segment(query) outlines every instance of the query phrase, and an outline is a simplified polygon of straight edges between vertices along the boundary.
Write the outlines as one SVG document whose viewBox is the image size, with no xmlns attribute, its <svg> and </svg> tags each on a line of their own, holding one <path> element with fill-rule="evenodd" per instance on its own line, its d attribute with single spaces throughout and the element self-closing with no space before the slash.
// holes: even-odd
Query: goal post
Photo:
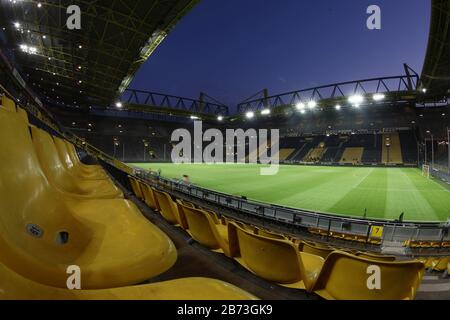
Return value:
<svg viewBox="0 0 450 320">
<path fill-rule="evenodd" d="M 422 168 L 422 175 L 427 178 L 430 178 L 430 165 L 423 165 Z"/>
</svg>

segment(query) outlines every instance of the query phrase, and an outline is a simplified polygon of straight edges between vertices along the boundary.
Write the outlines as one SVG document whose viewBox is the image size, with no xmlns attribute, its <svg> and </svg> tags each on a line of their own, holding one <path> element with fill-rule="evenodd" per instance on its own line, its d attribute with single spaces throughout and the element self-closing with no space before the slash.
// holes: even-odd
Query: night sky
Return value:
<svg viewBox="0 0 450 320">
<path fill-rule="evenodd" d="M 232 107 L 265 87 L 273 94 L 336 82 L 403 74 L 403 63 L 407 63 L 420 74 L 423 64 L 427 45 L 431 11 L 430 0 L 228 0 L 204 0 L 179 23 L 162 44 L 139 71 L 130 87 L 158 92 L 197 98 L 200 91 L 205 92 Z M 373 4 L 380 5 L 382 12 L 382 30 L 367 30 L 367 7 Z"/>
</svg>

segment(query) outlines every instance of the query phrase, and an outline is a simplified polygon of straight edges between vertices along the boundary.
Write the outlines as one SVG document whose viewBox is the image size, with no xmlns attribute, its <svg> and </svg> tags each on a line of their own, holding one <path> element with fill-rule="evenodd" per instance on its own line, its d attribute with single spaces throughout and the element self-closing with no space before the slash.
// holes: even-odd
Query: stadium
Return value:
<svg viewBox="0 0 450 320">
<path fill-rule="evenodd" d="M 46 1 L 0 1 L 0 300 L 414 300 L 450 300 L 450 104 L 450 0 L 430 0 L 431 16 L 423 69 L 418 72 L 405 62 L 401 74 L 313 85 L 272 95 L 266 88 L 232 106 L 204 93 L 195 98 L 178 95 L 142 89 L 139 73 L 177 29 L 202 3 L 196 0 Z"/>
</svg>

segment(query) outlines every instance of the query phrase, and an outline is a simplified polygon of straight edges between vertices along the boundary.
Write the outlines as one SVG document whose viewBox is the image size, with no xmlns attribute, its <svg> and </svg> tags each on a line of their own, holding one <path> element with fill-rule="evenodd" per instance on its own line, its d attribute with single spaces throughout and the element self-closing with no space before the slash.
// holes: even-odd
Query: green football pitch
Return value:
<svg viewBox="0 0 450 320">
<path fill-rule="evenodd" d="M 215 165 L 189 164 L 176 165 L 172 164 L 133 164 L 134 166 L 155 171 L 161 168 L 161 176 L 168 178 L 181 179 L 182 175 L 189 175 L 191 183 L 212 190 L 238 196 L 245 196 L 249 199 L 288 207 L 362 218 L 367 209 L 367 218 L 374 218 L 390 220 L 397 219 L 403 211 L 405 221 L 447 221 L 450 217 L 450 192 L 448 186 L 438 181 L 423 177 L 421 170 L 414 168 L 377 168 L 343 167 L 280 166 L 278 174 L 271 176 L 260 176 L 260 165 L 226 164 Z"/>
</svg>

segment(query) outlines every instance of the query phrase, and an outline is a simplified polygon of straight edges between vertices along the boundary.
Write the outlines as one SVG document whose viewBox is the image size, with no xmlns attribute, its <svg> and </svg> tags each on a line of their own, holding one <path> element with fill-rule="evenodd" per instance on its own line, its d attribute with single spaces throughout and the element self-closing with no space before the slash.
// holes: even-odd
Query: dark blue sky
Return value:
<svg viewBox="0 0 450 320">
<path fill-rule="evenodd" d="M 419 73 L 423 65 L 428 39 L 431 7 L 430 0 L 202 0 L 175 28 L 141 69 L 130 87 L 196 98 L 201 90 L 231 106 L 266 88 L 273 94 L 342 81 L 402 74 L 404 61 Z M 369 31 L 366 26 L 366 8 L 373 4 L 380 5 L 382 12 L 382 30 Z"/>
</svg>

